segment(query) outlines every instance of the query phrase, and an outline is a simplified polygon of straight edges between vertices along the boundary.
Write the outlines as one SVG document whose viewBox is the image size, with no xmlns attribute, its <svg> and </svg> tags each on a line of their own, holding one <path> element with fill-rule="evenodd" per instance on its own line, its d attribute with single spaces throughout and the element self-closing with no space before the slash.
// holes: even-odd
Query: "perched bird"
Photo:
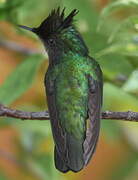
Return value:
<svg viewBox="0 0 138 180">
<path fill-rule="evenodd" d="M 46 92 L 53 136 L 55 144 L 55 149 L 54 153 L 55 159 L 55 165 L 58 170 L 65 173 L 70 170 L 74 172 L 78 172 L 86 166 L 95 151 L 99 135 L 102 100 L 103 85 L 102 76 L 102 72 L 97 62 L 89 56 L 89 51 L 82 37 L 73 24 L 73 18 L 79 12 L 75 9 L 65 18 L 65 7 L 62 11 L 58 8 L 53 10 L 47 18 L 36 28 L 31 28 L 20 25 L 20 27 L 31 31 L 38 35 L 45 47 L 49 57 L 49 66 L 46 74 L 44 83 L 46 88 Z"/>
</svg>

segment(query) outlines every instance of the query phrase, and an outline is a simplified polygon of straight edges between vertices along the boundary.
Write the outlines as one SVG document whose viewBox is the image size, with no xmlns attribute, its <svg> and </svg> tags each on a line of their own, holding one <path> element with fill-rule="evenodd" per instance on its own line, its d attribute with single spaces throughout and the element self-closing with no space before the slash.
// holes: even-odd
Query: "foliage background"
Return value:
<svg viewBox="0 0 138 180">
<path fill-rule="evenodd" d="M 102 68 L 104 76 L 104 101 L 103 110 L 123 111 L 128 110 L 138 111 L 138 11 L 138 0 L 49 0 L 31 0 L 27 1 L 19 0 L 0 0 L 0 93 L 0 102 L 11 107 L 28 111 L 37 111 L 47 109 L 44 87 L 43 83 L 44 75 L 48 65 L 48 61 L 42 45 L 35 35 L 18 29 L 17 24 L 22 24 L 30 26 L 37 26 L 49 13 L 51 9 L 58 6 L 65 7 L 67 13 L 75 7 L 80 11 L 76 18 L 76 25 L 83 36 L 90 50 L 90 54 L 98 60 Z M 80 180 L 84 179 L 89 180 L 138 180 L 138 130 L 137 123 L 113 121 L 102 121 L 101 126 L 101 133 L 96 153 L 89 165 L 82 171 L 76 174 L 72 173 L 62 174 L 55 169 L 53 161 L 53 142 L 51 134 L 50 126 L 48 121 L 21 121 L 16 119 L 6 118 L 2 117 L 0 121 L 0 180 L 44 180 L 48 179 L 53 180 Z M 17 52 L 20 46 L 25 47 L 36 52 L 29 55 Z M 12 44 L 12 49 L 7 45 Z"/>
</svg>

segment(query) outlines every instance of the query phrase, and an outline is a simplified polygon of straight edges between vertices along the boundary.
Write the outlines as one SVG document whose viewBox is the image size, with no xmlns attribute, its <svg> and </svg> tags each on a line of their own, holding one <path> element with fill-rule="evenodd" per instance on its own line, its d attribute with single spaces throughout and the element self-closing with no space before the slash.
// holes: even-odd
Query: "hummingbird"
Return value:
<svg viewBox="0 0 138 180">
<path fill-rule="evenodd" d="M 70 12 L 68 16 L 65 16 L 65 7 L 62 11 L 60 8 L 53 9 L 47 18 L 37 27 L 32 28 L 22 25 L 18 25 L 22 28 L 31 31 L 37 35 L 43 43 L 49 58 L 49 65 L 45 77 L 44 84 L 45 86 L 52 132 L 55 145 L 54 153 L 55 167 L 61 172 L 65 173 L 69 171 L 77 172 L 83 169 L 89 162 L 95 151 L 99 135 L 102 101 L 103 88 L 102 71 L 97 61 L 89 55 L 89 51 L 81 35 L 76 28 L 74 24 L 74 17 L 78 14 L 78 10 L 75 9 Z"/>
</svg>

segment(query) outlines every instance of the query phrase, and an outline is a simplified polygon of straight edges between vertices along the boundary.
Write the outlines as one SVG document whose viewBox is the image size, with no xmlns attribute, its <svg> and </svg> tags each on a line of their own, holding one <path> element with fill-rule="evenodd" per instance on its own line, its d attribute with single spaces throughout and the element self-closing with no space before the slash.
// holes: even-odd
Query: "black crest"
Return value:
<svg viewBox="0 0 138 180">
<path fill-rule="evenodd" d="M 34 28 L 34 30 L 37 34 L 41 35 L 45 35 L 46 36 L 50 35 L 54 33 L 58 33 L 62 31 L 62 30 L 67 28 L 71 26 L 73 22 L 73 18 L 78 12 L 75 8 L 66 18 L 65 15 L 65 7 L 61 12 L 59 7 L 56 11 L 55 8 L 46 19 L 42 22 L 38 28 Z"/>
</svg>

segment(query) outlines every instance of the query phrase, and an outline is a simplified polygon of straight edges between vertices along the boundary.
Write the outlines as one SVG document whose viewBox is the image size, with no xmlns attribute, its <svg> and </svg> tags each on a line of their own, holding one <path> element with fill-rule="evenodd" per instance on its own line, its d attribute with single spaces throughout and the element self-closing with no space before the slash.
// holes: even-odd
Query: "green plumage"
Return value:
<svg viewBox="0 0 138 180">
<path fill-rule="evenodd" d="M 24 26 L 20 26 L 24 28 L 29 29 L 37 34 L 43 42 L 45 46 L 49 56 L 49 65 L 48 70 L 45 77 L 45 81 L 46 91 L 48 103 L 48 107 L 50 114 L 51 125 L 54 139 L 55 143 L 55 162 L 56 168 L 62 172 L 66 172 L 70 170 L 77 172 L 84 168 L 88 163 L 95 150 L 98 139 L 100 127 L 100 116 L 102 100 L 102 73 L 100 68 L 97 62 L 89 56 L 88 50 L 81 36 L 72 23 L 73 21 L 73 17 L 77 14 L 77 10 L 73 10 L 65 19 L 64 14 L 64 10 L 60 13 L 59 9 L 53 10 L 46 20 L 44 20 L 38 28 L 27 28 Z"/>
<path fill-rule="evenodd" d="M 59 116 L 59 120 L 63 129 L 74 136 L 75 137 L 79 140 L 83 140 L 85 135 L 85 124 L 86 124 L 84 120 L 87 119 L 88 103 L 88 93 L 89 89 L 88 84 L 88 76 L 86 75 L 91 75 L 94 79 L 98 79 L 98 77 L 96 77 L 96 73 L 95 71 L 97 63 L 93 60 L 88 57 L 84 57 L 77 54 L 76 55 L 71 53 L 72 52 L 68 52 L 68 53 L 63 56 L 65 57 L 62 57 L 62 63 L 58 65 L 57 65 L 50 70 L 48 71 L 47 76 L 50 80 L 56 79 L 55 85 L 56 93 L 56 104 L 58 108 Z"/>
</svg>

